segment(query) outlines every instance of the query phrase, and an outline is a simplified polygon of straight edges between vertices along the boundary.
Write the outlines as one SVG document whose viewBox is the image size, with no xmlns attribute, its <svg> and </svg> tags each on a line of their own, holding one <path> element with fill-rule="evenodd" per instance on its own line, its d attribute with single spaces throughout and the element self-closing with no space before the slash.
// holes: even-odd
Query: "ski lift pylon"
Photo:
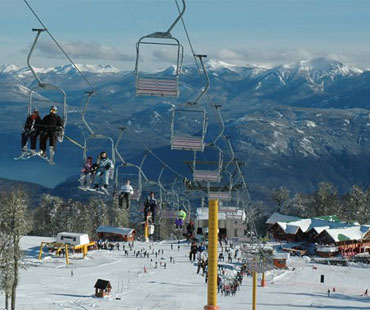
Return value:
<svg viewBox="0 0 370 310">
<path fill-rule="evenodd" d="M 28 112 L 29 116 L 32 112 L 33 106 L 33 95 L 36 91 L 38 89 L 46 90 L 57 91 L 61 93 L 63 97 L 63 108 L 62 112 L 63 128 L 57 138 L 59 142 L 63 142 L 65 128 L 67 123 L 68 109 L 67 105 L 66 94 L 64 90 L 58 87 L 48 83 L 43 83 L 35 70 L 32 66 L 30 62 L 31 57 L 40 35 L 43 32 L 47 29 L 39 29 L 33 28 L 32 31 L 37 33 L 27 57 L 27 63 L 30 70 L 38 83 L 36 86 L 30 89 L 29 97 Z"/>
<path fill-rule="evenodd" d="M 179 15 L 166 32 L 157 32 L 141 37 L 136 44 L 136 59 L 134 72 L 136 80 L 136 95 L 153 96 L 174 97 L 178 97 L 179 93 L 178 80 L 181 70 L 183 59 L 183 47 L 177 39 L 172 36 L 170 32 L 180 19 L 184 13 L 186 8 L 185 0 L 182 0 L 183 4 L 183 8 Z M 155 75 L 147 73 L 145 74 L 139 69 L 140 49 L 143 45 L 150 45 L 171 46 L 176 48 L 177 53 L 176 68 L 174 74 L 162 76 Z"/>
</svg>

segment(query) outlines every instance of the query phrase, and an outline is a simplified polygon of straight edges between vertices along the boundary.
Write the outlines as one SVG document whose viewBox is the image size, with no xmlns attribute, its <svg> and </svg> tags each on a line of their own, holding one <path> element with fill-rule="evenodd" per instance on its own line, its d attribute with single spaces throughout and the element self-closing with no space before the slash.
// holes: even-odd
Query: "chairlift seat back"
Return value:
<svg viewBox="0 0 370 310">
<path fill-rule="evenodd" d="M 204 142 L 202 137 L 193 137 L 177 136 L 173 136 L 171 140 L 171 150 L 184 150 L 203 151 L 204 149 Z"/>
<path fill-rule="evenodd" d="M 195 181 L 200 181 L 213 182 L 217 182 L 217 183 L 221 181 L 221 176 L 219 171 L 205 170 L 194 170 L 193 175 L 194 182 Z"/>
<path fill-rule="evenodd" d="M 229 192 L 209 192 L 208 195 L 208 200 L 215 200 L 217 199 L 223 201 L 230 201 L 231 196 Z"/>
<path fill-rule="evenodd" d="M 130 197 L 131 200 L 134 200 L 139 201 L 140 197 L 140 193 L 138 189 L 136 188 L 134 188 L 134 192 L 133 193 Z"/>
<path fill-rule="evenodd" d="M 136 78 L 136 95 L 152 96 L 173 97 L 178 97 L 179 93 L 178 85 L 178 81 L 177 77 L 171 78 L 157 78 L 141 77 Z"/>
</svg>

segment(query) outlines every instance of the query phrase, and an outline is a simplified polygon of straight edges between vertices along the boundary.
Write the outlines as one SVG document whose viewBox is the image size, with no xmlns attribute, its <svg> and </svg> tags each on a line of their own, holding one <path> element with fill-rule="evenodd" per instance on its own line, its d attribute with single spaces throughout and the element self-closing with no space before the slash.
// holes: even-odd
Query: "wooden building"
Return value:
<svg viewBox="0 0 370 310">
<path fill-rule="evenodd" d="M 94 286 L 95 290 L 95 296 L 100 297 L 104 297 L 110 294 L 112 287 L 109 281 L 100 279 L 98 279 Z"/>
<path fill-rule="evenodd" d="M 315 242 L 322 245 L 329 245 L 336 246 L 340 254 L 345 257 L 349 256 L 353 256 L 357 254 L 367 252 L 365 251 L 370 251 L 370 226 L 366 225 L 362 226 L 356 224 L 355 226 L 337 229 L 328 229 L 324 230 L 314 238 Z"/>
<path fill-rule="evenodd" d="M 134 229 L 130 228 L 117 227 L 107 226 L 99 226 L 97 230 L 98 236 L 98 238 L 102 240 L 113 241 L 124 241 L 126 242 L 135 240 L 136 231 Z"/>
<path fill-rule="evenodd" d="M 353 225 L 339 221 L 336 216 L 332 216 L 312 218 L 299 218 L 280 214 L 275 211 L 266 222 L 268 228 L 267 233 L 269 238 L 274 240 L 295 242 L 302 241 L 314 242 L 315 237 L 324 230 L 336 228 L 343 228 L 352 227 Z"/>
<path fill-rule="evenodd" d="M 274 267 L 278 268 L 279 269 L 286 269 L 288 268 L 286 264 L 286 263 L 289 258 L 289 253 L 274 253 L 273 256 L 273 263 Z"/>
</svg>

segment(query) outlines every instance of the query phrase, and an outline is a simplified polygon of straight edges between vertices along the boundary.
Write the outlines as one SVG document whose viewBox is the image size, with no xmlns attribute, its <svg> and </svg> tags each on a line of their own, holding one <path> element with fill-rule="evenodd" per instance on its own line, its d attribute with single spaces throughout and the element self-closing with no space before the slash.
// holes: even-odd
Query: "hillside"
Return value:
<svg viewBox="0 0 370 310">
<path fill-rule="evenodd" d="M 334 183 L 342 193 L 348 191 L 354 183 L 368 188 L 370 174 L 368 145 L 369 139 L 369 117 L 370 73 L 330 59 L 319 58 L 271 68 L 257 66 L 234 66 L 215 60 L 208 61 L 207 66 L 211 80 L 210 101 L 222 105 L 221 111 L 225 122 L 225 134 L 230 137 L 238 159 L 246 162 L 243 171 L 250 187 L 254 192 L 252 197 L 263 197 L 266 189 L 286 186 L 294 192 L 311 192 L 322 180 Z M 178 100 L 149 97 L 135 97 L 133 72 L 122 72 L 108 65 L 93 66 L 81 65 L 81 69 L 94 84 L 100 95 L 91 99 L 86 117 L 94 131 L 117 139 L 119 126 L 127 126 L 120 148 L 124 158 L 139 163 L 147 146 L 183 175 L 192 178 L 182 160 L 192 160 L 191 152 L 170 152 L 170 124 L 172 107 L 195 98 L 203 82 L 194 66 L 185 65 L 180 80 L 181 94 Z M 0 136 L 6 147 L 0 151 L 6 165 L 0 169 L 4 177 L 13 178 L 14 172 L 18 179 L 29 180 L 53 187 L 73 175 L 78 175 L 82 159 L 82 150 L 67 141 L 58 146 L 55 167 L 47 167 L 35 158 L 25 164 L 11 161 L 19 151 L 18 139 L 26 111 L 27 90 L 35 85 L 28 69 L 5 65 L 0 72 L 0 103 L 1 107 L 0 122 L 5 127 Z M 52 68 L 38 68 L 40 77 L 44 80 L 58 85 L 66 89 L 69 107 L 69 116 L 66 134 L 82 145 L 87 135 L 80 118 L 83 105 L 86 99 L 83 93 L 86 89 L 82 79 L 71 65 Z M 211 141 L 220 133 L 217 118 L 206 101 L 202 103 L 208 114 L 207 142 Z M 88 146 L 90 154 L 95 157 L 102 149 L 110 152 L 111 146 L 103 141 L 96 140 Z M 185 116 L 177 125 L 182 132 L 195 128 L 197 120 Z M 155 181 L 160 163 L 152 158 L 145 172 Z M 35 101 L 42 113 L 46 113 L 49 103 Z M 29 176 L 35 164 L 42 177 L 37 179 Z M 225 158 L 229 157 L 224 144 L 219 144 L 225 151 Z M 57 101 L 55 94 L 43 94 Z M 24 173 L 19 172 L 20 164 Z"/>
</svg>

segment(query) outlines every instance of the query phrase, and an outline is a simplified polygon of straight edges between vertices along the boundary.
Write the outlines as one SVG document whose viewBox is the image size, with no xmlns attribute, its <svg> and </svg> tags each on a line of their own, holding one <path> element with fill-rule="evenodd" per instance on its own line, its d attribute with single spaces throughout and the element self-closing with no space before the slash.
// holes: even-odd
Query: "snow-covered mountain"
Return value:
<svg viewBox="0 0 370 310">
<path fill-rule="evenodd" d="M 319 58 L 271 68 L 255 65 L 236 66 L 212 59 L 206 62 L 211 84 L 209 95 L 212 103 L 221 104 L 226 127 L 225 133 L 231 136 L 238 158 L 248 161 L 244 171 L 253 184 L 267 182 L 268 187 L 289 186 L 301 191 L 310 190 L 320 181 L 331 180 L 344 192 L 354 183 L 366 186 L 370 183 L 370 165 L 368 148 L 370 121 L 369 117 L 370 101 L 370 72 L 351 67 L 337 61 L 323 58 Z M 169 150 L 171 105 L 194 100 L 204 84 L 204 80 L 194 65 L 184 65 L 180 79 L 180 97 L 176 100 L 154 97 L 136 97 L 133 72 L 124 72 L 108 65 L 79 65 L 79 68 L 99 92 L 101 98 L 91 100 L 86 117 L 97 132 L 117 137 L 119 125 L 129 126 L 136 132 L 136 136 L 127 134 L 125 138 L 125 155 L 140 158 L 143 146 L 136 139 L 157 150 L 162 157 L 176 165 L 175 158 Z M 0 123 L 7 133 L 3 139 L 14 149 L 18 148 L 18 141 L 13 140 L 22 125 L 23 119 L 18 119 L 20 115 L 24 116 L 29 88 L 35 86 L 36 82 L 27 68 L 8 65 L 0 69 L 0 105 L 6 108 L 7 113 L 0 114 Z M 80 110 L 86 99 L 84 92 L 89 88 L 73 66 L 67 65 L 53 68 L 37 68 L 38 73 L 43 81 L 62 87 L 66 91 L 70 112 L 67 134 L 78 140 L 83 139 L 85 133 L 81 131 Z M 209 125 L 206 139 L 210 142 L 219 132 L 216 119 L 206 100 L 202 102 L 207 109 Z M 67 152 L 64 160 L 70 164 L 80 150 L 64 143 Z M 172 74 L 175 68 L 172 66 L 155 74 Z M 179 129 L 185 130 L 190 122 L 185 120 Z M 15 157 L 6 150 L 2 150 L 4 157 Z M 181 160 L 179 169 L 188 174 Z M 187 161 L 192 158 L 180 158 Z"/>
</svg>

